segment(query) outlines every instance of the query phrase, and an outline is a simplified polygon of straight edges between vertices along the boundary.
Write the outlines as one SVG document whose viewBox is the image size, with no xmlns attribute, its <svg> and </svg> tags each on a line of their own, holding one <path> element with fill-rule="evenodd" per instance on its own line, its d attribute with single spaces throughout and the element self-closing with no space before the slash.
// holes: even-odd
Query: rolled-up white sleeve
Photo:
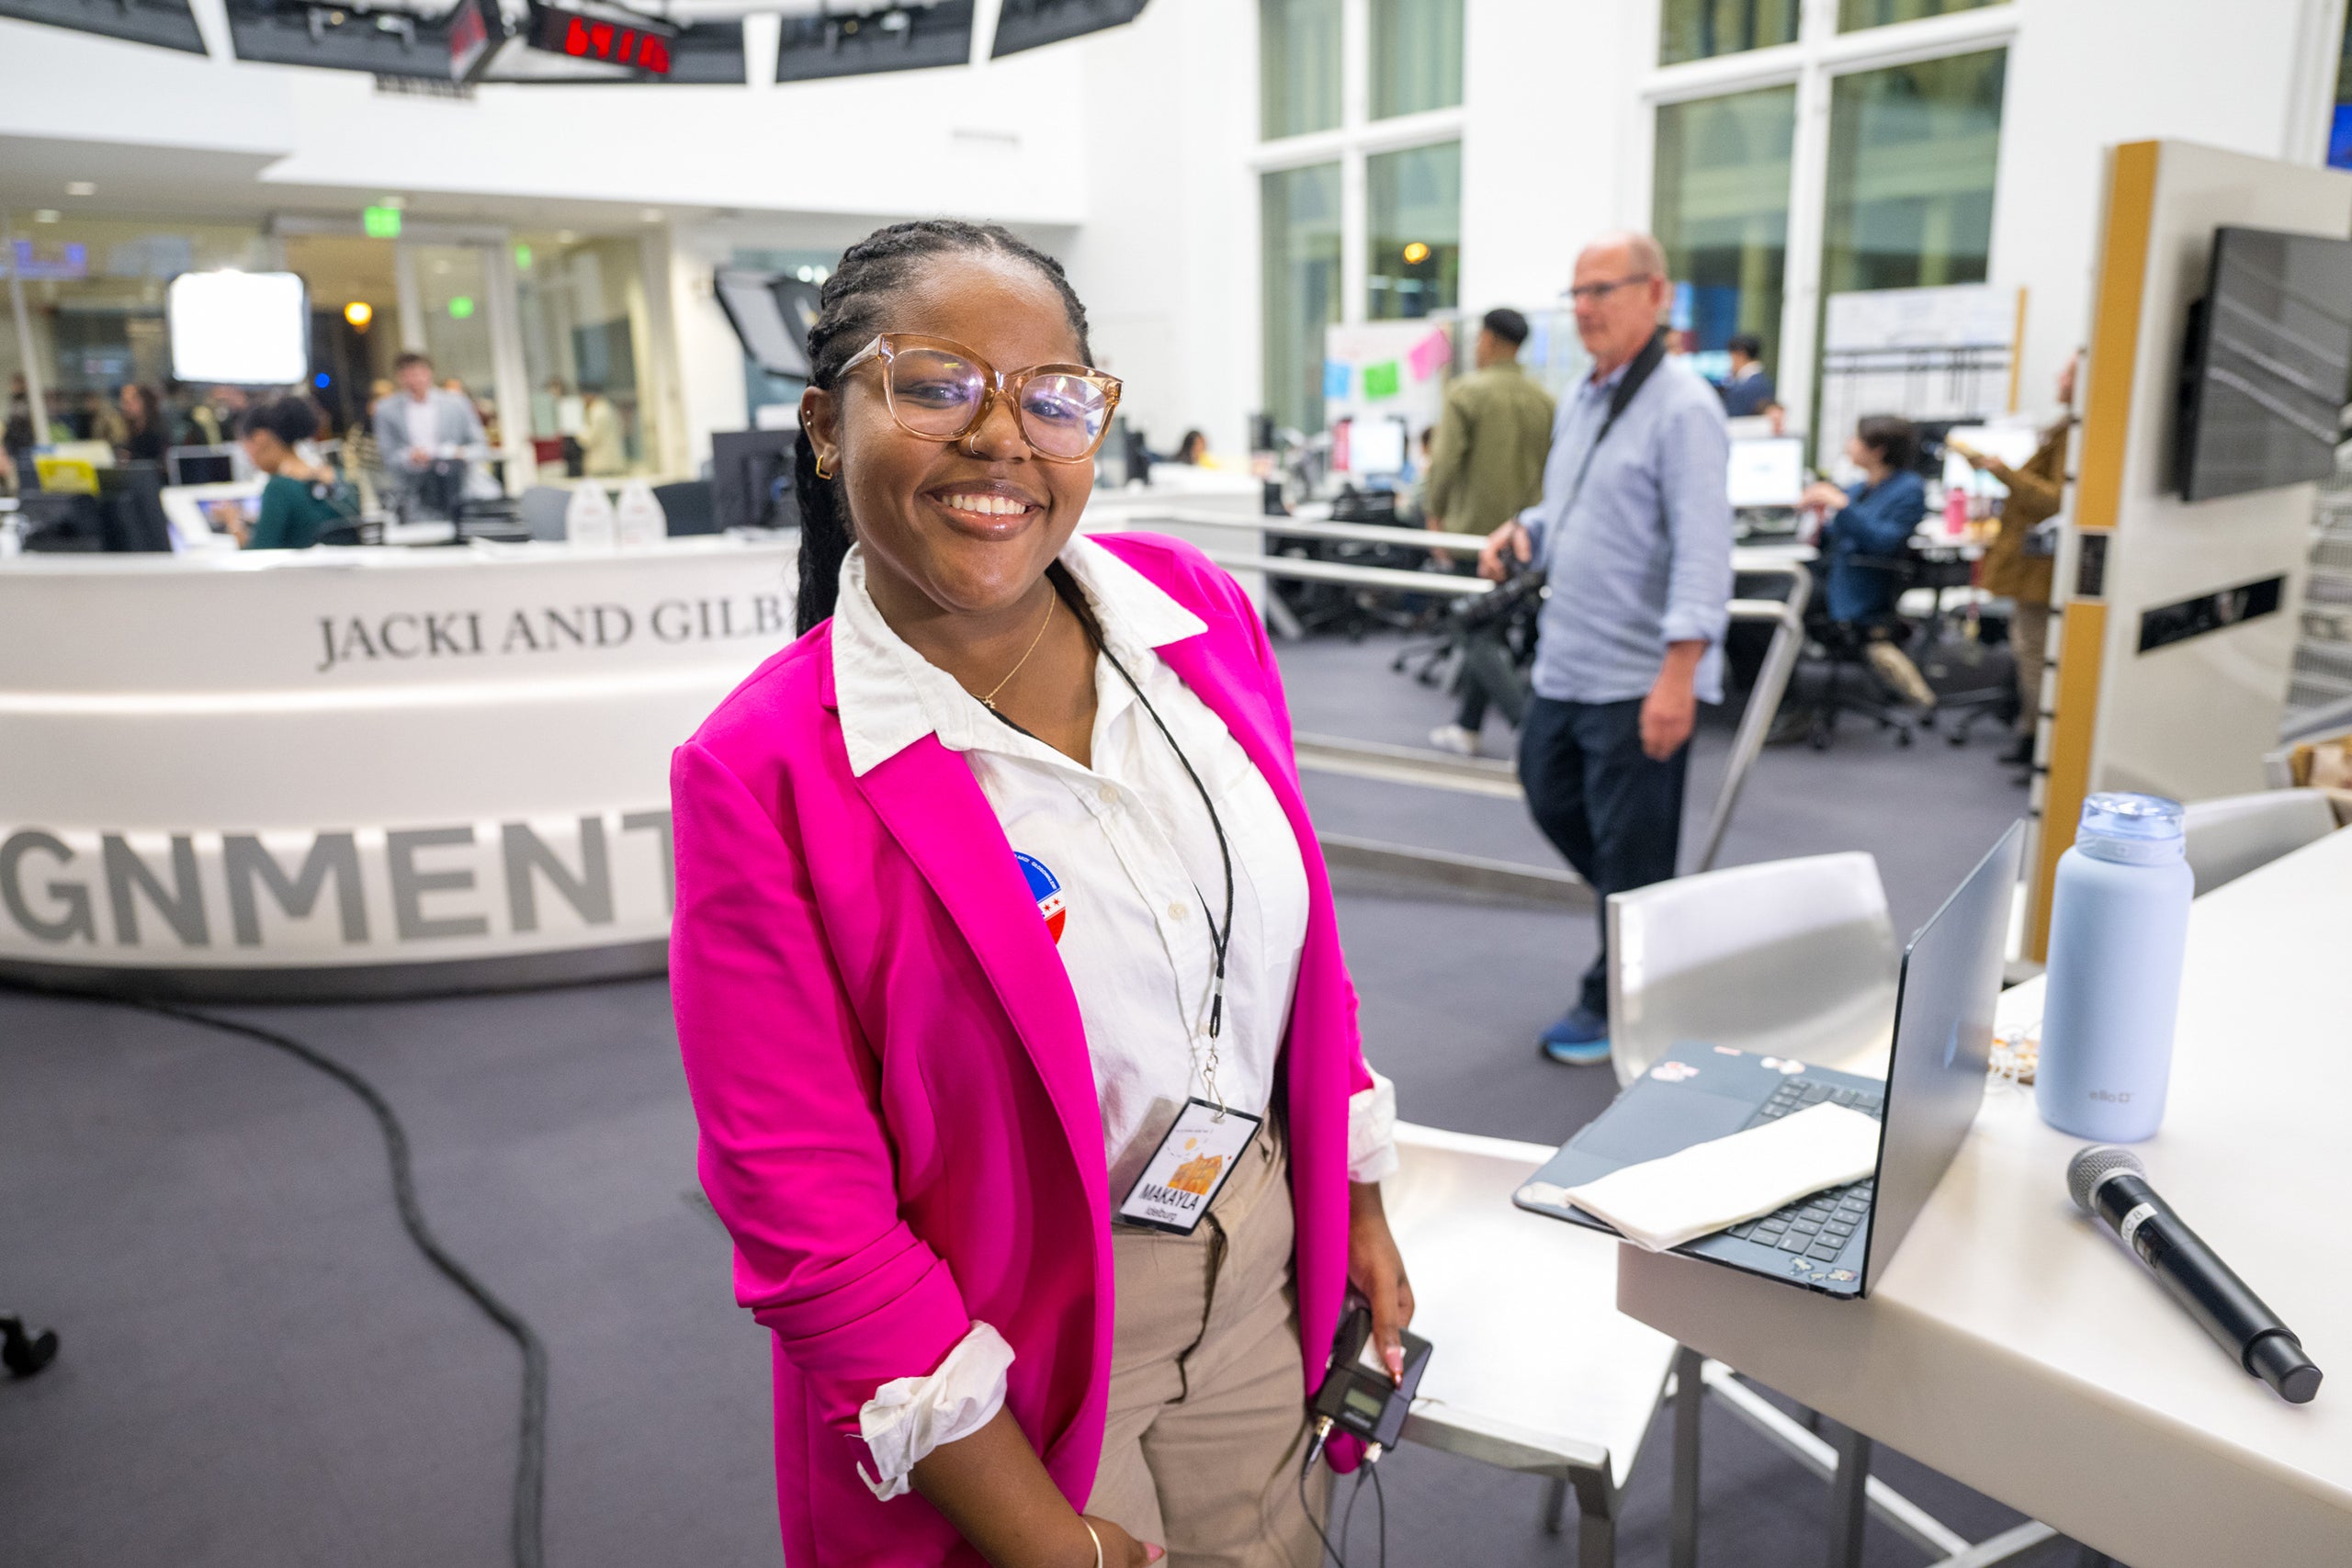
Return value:
<svg viewBox="0 0 2352 1568">
<path fill-rule="evenodd" d="M 972 1434 L 990 1421 L 1004 1404 L 1014 1351 L 990 1325 L 976 1320 L 968 1332 L 928 1376 L 899 1378 L 884 1384 L 859 1411 L 860 1432 L 875 1462 L 875 1474 L 860 1469 L 861 1476 L 878 1499 L 888 1500 L 908 1492 L 910 1471 L 937 1448 Z"/>
<path fill-rule="evenodd" d="M 1397 1113 L 1394 1082 L 1367 1066 L 1374 1086 L 1351 1094 L 1349 1106 L 1348 1165 L 1351 1183 L 1374 1183 L 1396 1172 L 1400 1163 L 1394 1138 Z"/>
</svg>

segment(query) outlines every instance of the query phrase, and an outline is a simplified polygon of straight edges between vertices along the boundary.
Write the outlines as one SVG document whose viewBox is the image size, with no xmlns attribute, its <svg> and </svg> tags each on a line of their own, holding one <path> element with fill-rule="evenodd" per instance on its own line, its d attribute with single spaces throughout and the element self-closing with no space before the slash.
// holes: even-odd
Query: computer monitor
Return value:
<svg viewBox="0 0 2352 1568">
<path fill-rule="evenodd" d="M 100 471 L 100 526 L 103 547 L 109 552 L 141 553 L 170 553 L 174 547 L 173 533 L 161 501 L 163 474 L 159 467 L 151 463 L 139 463 Z"/>
<path fill-rule="evenodd" d="M 794 464 L 798 432 L 795 429 L 714 433 L 712 439 L 712 511 L 718 529 L 738 527 L 783 528 L 799 525 L 794 482 Z"/>
<path fill-rule="evenodd" d="M 237 477 L 237 448 L 230 445 L 174 446 L 166 450 L 164 460 L 169 482 L 173 487 L 232 482 Z"/>
<path fill-rule="evenodd" d="M 1785 509 L 1797 507 L 1804 489 L 1804 438 L 1792 436 L 1734 440 L 1730 443 L 1727 488 L 1730 502 L 1735 509 Z"/>
<path fill-rule="evenodd" d="M 1366 417 L 1354 420 L 1350 432 L 1349 472 L 1360 477 L 1393 476 L 1402 473 L 1406 468 L 1408 439 L 1408 425 L 1403 419 L 1392 417 Z"/>
</svg>

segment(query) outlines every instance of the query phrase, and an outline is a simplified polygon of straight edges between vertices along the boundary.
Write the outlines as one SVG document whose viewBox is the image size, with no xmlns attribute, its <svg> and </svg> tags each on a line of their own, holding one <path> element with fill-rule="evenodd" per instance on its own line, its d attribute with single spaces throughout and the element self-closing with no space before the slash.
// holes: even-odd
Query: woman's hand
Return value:
<svg viewBox="0 0 2352 1568">
<path fill-rule="evenodd" d="M 1850 498 L 1843 489 L 1826 481 L 1815 480 L 1804 490 L 1801 498 L 1802 504 L 1833 513 L 1848 505 Z"/>
<path fill-rule="evenodd" d="M 1375 1183 L 1350 1183 L 1349 1281 L 1368 1302 L 1373 1317 L 1374 1342 L 1394 1382 L 1401 1382 L 1403 1365 L 1402 1331 L 1410 1325 L 1415 1308 L 1413 1294 L 1400 1254 L 1385 1219 L 1380 1187 Z"/>
<path fill-rule="evenodd" d="M 914 1490 L 928 1499 L 995 1568 L 1093 1568 L 1099 1540 L 1103 1568 L 1144 1568 L 1166 1556 L 1161 1547 L 1140 1542 L 1108 1519 L 1077 1515 L 1049 1476 L 1009 1408 L 1001 1408 L 989 1423 L 967 1437 L 940 1446 L 913 1466 L 909 1477 Z"/>
</svg>

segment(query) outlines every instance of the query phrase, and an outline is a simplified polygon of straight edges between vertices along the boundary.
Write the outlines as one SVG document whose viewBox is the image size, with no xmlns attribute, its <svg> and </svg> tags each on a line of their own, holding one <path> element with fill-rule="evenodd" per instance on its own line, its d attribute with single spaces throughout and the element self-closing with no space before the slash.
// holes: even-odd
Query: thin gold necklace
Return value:
<svg viewBox="0 0 2352 1568">
<path fill-rule="evenodd" d="M 1058 593 L 1051 593 L 1049 597 L 1047 613 L 1027 649 L 1012 668 L 990 691 L 978 698 L 981 705 L 993 712 L 999 711 L 995 698 L 1019 672 L 1041 643 L 1046 631 L 1050 625 L 1058 598 Z"/>
</svg>

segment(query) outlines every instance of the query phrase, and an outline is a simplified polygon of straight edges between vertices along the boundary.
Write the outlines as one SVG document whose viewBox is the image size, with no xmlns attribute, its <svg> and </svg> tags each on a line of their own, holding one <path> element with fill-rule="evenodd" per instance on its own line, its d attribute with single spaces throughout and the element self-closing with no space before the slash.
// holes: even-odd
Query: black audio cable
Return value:
<svg viewBox="0 0 2352 1568">
<path fill-rule="evenodd" d="M 523 1369 L 517 1463 L 513 1493 L 512 1552 L 515 1568 L 542 1568 L 542 1528 L 548 1372 L 546 1348 L 530 1324 L 444 1247 L 426 1220 L 415 1187 L 410 1142 L 402 1122 L 383 1094 L 360 1073 L 314 1047 L 276 1031 L 164 1002 L 131 998 L 93 998 L 75 992 L 76 998 L 109 1001 L 222 1032 L 238 1035 L 277 1050 L 334 1079 L 362 1102 L 376 1120 L 385 1145 L 396 1206 L 404 1229 L 425 1259 L 466 1294 L 522 1350 Z"/>
</svg>

